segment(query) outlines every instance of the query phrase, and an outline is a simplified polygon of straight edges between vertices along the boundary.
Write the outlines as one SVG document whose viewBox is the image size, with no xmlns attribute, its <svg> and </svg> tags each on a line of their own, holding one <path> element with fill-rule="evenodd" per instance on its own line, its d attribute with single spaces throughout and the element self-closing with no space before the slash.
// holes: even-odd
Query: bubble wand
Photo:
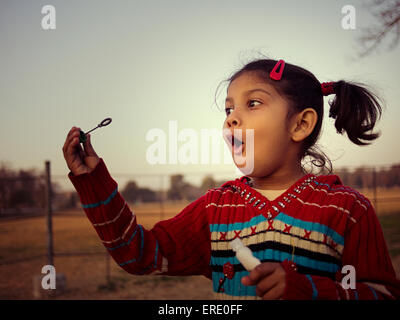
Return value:
<svg viewBox="0 0 400 320">
<path fill-rule="evenodd" d="M 105 118 L 101 123 L 97 125 L 98 126 L 85 133 L 81 130 L 80 131 L 80 143 L 84 143 L 85 142 L 87 138 L 86 135 L 96 129 L 102 127 L 109 125 L 112 121 L 112 119 L 110 118 Z"/>
</svg>

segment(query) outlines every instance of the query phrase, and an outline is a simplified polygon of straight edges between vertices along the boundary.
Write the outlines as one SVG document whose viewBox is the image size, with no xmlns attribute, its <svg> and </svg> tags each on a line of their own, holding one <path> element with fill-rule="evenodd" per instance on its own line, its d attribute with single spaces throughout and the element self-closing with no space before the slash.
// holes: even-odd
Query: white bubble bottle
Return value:
<svg viewBox="0 0 400 320">
<path fill-rule="evenodd" d="M 245 268 L 248 272 L 249 271 L 253 270 L 256 266 L 260 264 L 261 262 L 260 260 L 253 256 L 252 252 L 249 248 L 245 246 L 239 238 L 233 239 L 230 243 L 231 248 L 236 252 L 236 256 L 237 258 Z"/>
</svg>

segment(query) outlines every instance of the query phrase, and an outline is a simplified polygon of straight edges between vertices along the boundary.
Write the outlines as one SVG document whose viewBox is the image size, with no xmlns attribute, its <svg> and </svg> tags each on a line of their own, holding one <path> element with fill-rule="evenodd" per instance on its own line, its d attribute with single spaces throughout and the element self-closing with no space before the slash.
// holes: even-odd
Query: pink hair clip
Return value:
<svg viewBox="0 0 400 320">
<path fill-rule="evenodd" d="M 279 60 L 274 67 L 270 73 L 270 78 L 274 80 L 281 80 L 285 64 L 285 61 L 283 60 Z M 280 66 L 279 72 L 277 72 L 277 70 Z"/>
</svg>

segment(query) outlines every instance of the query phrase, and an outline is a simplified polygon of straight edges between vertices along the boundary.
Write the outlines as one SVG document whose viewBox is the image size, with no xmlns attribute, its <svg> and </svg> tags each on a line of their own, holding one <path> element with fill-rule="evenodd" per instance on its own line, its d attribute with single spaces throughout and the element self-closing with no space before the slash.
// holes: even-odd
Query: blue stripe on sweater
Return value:
<svg viewBox="0 0 400 320">
<path fill-rule="evenodd" d="M 108 204 L 117 193 L 118 191 L 118 186 L 105 201 L 101 201 L 96 203 L 90 204 L 82 204 L 82 207 L 85 209 L 89 208 L 93 208 L 97 207 L 101 205 L 105 205 Z"/>
<path fill-rule="evenodd" d="M 275 219 L 294 226 L 297 227 L 311 231 L 316 231 L 329 236 L 337 243 L 341 245 L 344 245 L 344 237 L 340 235 L 334 230 L 325 225 L 315 222 L 304 221 L 299 219 L 296 219 L 292 217 L 281 212 L 278 215 Z"/>
<path fill-rule="evenodd" d="M 158 250 L 159 245 L 157 240 L 156 241 L 155 257 L 155 261 L 154 266 L 155 270 L 157 268 L 157 264 Z"/>
<path fill-rule="evenodd" d="M 143 255 L 144 239 L 144 234 L 143 229 L 141 225 L 138 225 L 140 229 L 140 235 L 141 239 L 140 248 L 140 252 L 138 260 L 139 261 L 141 260 Z"/>
<path fill-rule="evenodd" d="M 122 267 L 123 266 L 137 261 L 137 259 L 135 258 L 133 259 L 132 259 L 128 261 L 121 263 L 118 265 Z"/>
<path fill-rule="evenodd" d="M 371 287 L 367 285 L 367 286 L 372 292 L 376 301 L 377 299 L 378 301 L 378 297 L 376 291 Z"/>
<path fill-rule="evenodd" d="M 266 218 L 261 214 L 259 215 L 254 217 L 249 220 L 250 221 L 244 222 L 240 222 L 229 224 L 210 224 L 210 231 L 213 232 L 224 232 L 236 230 L 240 230 L 246 228 L 259 224 L 261 222 L 266 220 Z"/>
<path fill-rule="evenodd" d="M 312 293 L 312 300 L 316 300 L 318 295 L 318 292 L 314 283 L 311 276 L 310 275 L 306 275 L 306 278 L 310 281 L 312 288 L 313 292 Z"/>
<path fill-rule="evenodd" d="M 143 229 L 141 225 L 138 225 L 138 227 L 140 230 L 141 239 L 139 240 L 141 241 L 140 246 L 140 250 L 139 257 L 137 258 L 132 259 L 124 262 L 123 263 L 119 263 L 119 266 L 123 266 L 134 262 L 138 262 L 142 259 L 144 243 L 143 233 Z"/>
<path fill-rule="evenodd" d="M 117 249 L 126 245 L 129 245 L 130 243 L 133 239 L 137 232 L 138 226 L 137 224 L 133 233 L 128 241 L 121 244 L 115 247 L 110 248 L 106 248 L 111 251 Z"/>
<path fill-rule="evenodd" d="M 325 225 L 315 222 L 304 221 L 299 219 L 294 218 L 281 212 L 273 219 L 278 220 L 291 225 L 311 231 L 315 231 L 329 236 L 337 243 L 343 245 L 345 239 L 334 230 Z M 210 232 L 224 232 L 236 230 L 242 230 L 256 225 L 266 220 L 266 218 L 262 214 L 252 218 L 246 222 L 241 222 L 229 224 L 210 224 Z"/>
<path fill-rule="evenodd" d="M 338 265 L 333 263 L 316 260 L 308 257 L 297 255 L 295 254 L 293 260 L 296 264 L 316 270 L 319 270 L 332 273 L 336 273 L 339 269 Z M 285 259 L 292 260 L 292 253 L 283 252 L 278 250 L 270 249 L 265 250 L 252 252 L 254 253 L 252 254 L 260 260 L 269 260 L 284 261 Z M 225 257 L 215 257 L 211 256 L 211 265 L 222 265 L 228 261 Z M 232 261 L 229 261 L 233 264 L 240 264 L 240 261 L 236 257 L 232 257 Z"/>
<path fill-rule="evenodd" d="M 331 189 L 331 185 L 323 183 L 320 183 L 316 181 L 311 181 L 317 185 L 323 185 L 328 187 L 329 189 L 330 191 Z"/>
</svg>

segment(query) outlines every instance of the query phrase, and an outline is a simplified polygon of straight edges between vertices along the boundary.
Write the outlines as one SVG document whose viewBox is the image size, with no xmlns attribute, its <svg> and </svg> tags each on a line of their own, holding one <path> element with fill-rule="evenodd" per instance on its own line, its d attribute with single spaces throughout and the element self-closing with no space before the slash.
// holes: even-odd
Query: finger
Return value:
<svg viewBox="0 0 400 320">
<path fill-rule="evenodd" d="M 241 278 L 241 283 L 246 286 L 251 286 L 257 284 L 255 283 L 251 280 L 249 276 L 245 276 Z"/>
<path fill-rule="evenodd" d="M 79 131 L 79 128 L 78 128 L 74 126 L 75 127 L 72 127 L 67 136 L 67 137 L 66 141 L 67 140 L 73 135 L 77 132 L 75 131 Z"/>
<path fill-rule="evenodd" d="M 72 141 L 74 139 L 78 137 L 79 137 L 79 132 L 78 130 L 74 130 L 69 137 L 67 141 L 67 144 L 70 144 Z"/>
<path fill-rule="evenodd" d="M 252 283 L 256 284 L 257 283 L 263 278 L 270 274 L 274 272 L 277 267 L 278 269 L 279 264 L 277 263 L 265 262 L 267 263 L 262 263 L 257 266 L 250 272 L 249 277 Z"/>
<path fill-rule="evenodd" d="M 69 155 L 74 153 L 74 150 L 77 144 L 77 137 L 79 141 L 79 139 L 76 134 L 71 134 L 71 135 L 66 142 L 65 150 L 64 151 L 64 155 Z"/>
<path fill-rule="evenodd" d="M 256 289 L 256 294 L 261 297 L 263 296 L 274 287 L 278 285 L 280 283 L 280 279 L 277 275 L 276 272 L 265 277 L 258 282 Z"/>
<path fill-rule="evenodd" d="M 67 146 L 65 154 L 67 156 L 73 155 L 81 151 L 79 150 L 83 150 L 82 149 L 79 143 L 79 137 L 74 136 L 72 137 L 71 138 L 70 142 Z"/>
<path fill-rule="evenodd" d="M 62 149 L 64 153 L 65 153 L 67 146 L 67 144 L 71 135 L 72 132 L 75 127 L 72 127 L 68 133 L 66 138 L 65 141 L 65 142 Z"/>
<path fill-rule="evenodd" d="M 284 291 L 284 286 L 280 284 L 277 284 L 277 285 L 273 287 L 268 291 L 261 296 L 263 300 L 277 300 L 282 298 Z"/>
<path fill-rule="evenodd" d="M 89 134 L 86 135 L 87 138 L 83 145 L 84 145 L 84 149 L 86 153 L 87 156 L 97 156 L 97 155 L 91 143 L 91 135 Z"/>
<path fill-rule="evenodd" d="M 67 149 L 69 144 L 70 144 L 72 139 L 77 135 L 77 132 L 79 132 L 79 128 L 73 127 L 72 127 L 67 136 L 63 148 L 64 153 L 65 153 Z"/>
<path fill-rule="evenodd" d="M 259 265 L 251 271 L 249 275 L 242 278 L 241 281 L 243 285 L 250 286 L 255 285 L 263 278 L 269 274 L 271 274 L 277 268 L 279 264 L 275 263 L 266 262 Z"/>
</svg>

